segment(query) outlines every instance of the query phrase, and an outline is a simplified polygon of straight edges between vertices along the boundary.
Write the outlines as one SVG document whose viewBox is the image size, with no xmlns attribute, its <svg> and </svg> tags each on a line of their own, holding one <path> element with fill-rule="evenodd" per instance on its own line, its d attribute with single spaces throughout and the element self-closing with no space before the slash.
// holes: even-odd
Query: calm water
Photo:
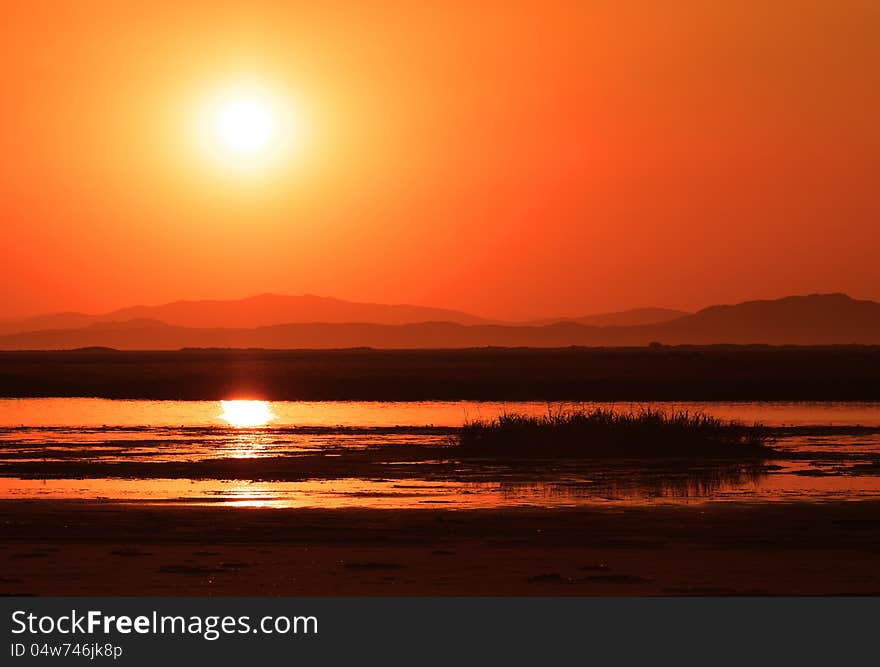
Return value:
<svg viewBox="0 0 880 667">
<path fill-rule="evenodd" d="M 0 399 L 0 498 L 54 498 L 140 502 L 187 502 L 237 506 L 398 507 L 405 508 L 446 506 L 450 508 L 753 501 L 757 502 L 880 498 L 880 435 L 873 433 L 797 433 L 797 429 L 775 444 L 788 455 L 767 469 L 713 469 L 673 470 L 631 462 L 566 462 L 534 469 L 513 468 L 502 464 L 472 468 L 460 462 L 409 460 L 405 454 L 419 447 L 448 444 L 451 430 L 469 418 L 489 418 L 505 411 L 544 414 L 547 403 L 437 402 L 411 403 L 335 402 L 237 402 L 115 401 L 96 399 Z M 651 403 L 650 408 L 701 411 L 720 417 L 777 426 L 880 426 L 880 403 Z M 358 451 L 363 456 L 388 446 L 400 446 L 400 460 L 380 462 L 369 474 L 353 474 L 347 458 Z M 299 460 L 320 461 L 320 470 L 279 474 L 276 465 Z M 644 404 L 581 403 L 548 406 L 554 409 L 584 405 L 636 409 Z"/>
<path fill-rule="evenodd" d="M 539 414 L 561 407 L 600 406 L 625 410 L 645 407 L 708 412 L 721 418 L 736 419 L 749 423 L 759 421 L 768 425 L 851 425 L 880 426 L 880 403 L 735 402 L 723 403 L 689 402 L 618 403 L 601 402 L 583 403 L 510 402 L 455 401 L 441 402 L 362 402 L 352 401 L 296 402 L 279 401 L 266 404 L 272 415 L 271 426 L 460 426 L 465 419 L 490 418 L 505 411 Z M 83 398 L 48 398 L 44 399 L 0 399 L 0 427 L 19 426 L 43 427 L 48 426 L 77 427 L 111 426 L 221 426 L 230 424 L 223 418 L 224 410 L 219 401 L 129 401 Z"/>
</svg>

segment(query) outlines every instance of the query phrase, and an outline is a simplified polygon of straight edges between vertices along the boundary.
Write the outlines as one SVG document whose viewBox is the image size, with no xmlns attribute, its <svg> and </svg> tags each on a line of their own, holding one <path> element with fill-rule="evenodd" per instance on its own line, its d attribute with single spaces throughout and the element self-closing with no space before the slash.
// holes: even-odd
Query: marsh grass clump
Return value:
<svg viewBox="0 0 880 667">
<path fill-rule="evenodd" d="M 458 450 L 461 455 L 472 457 L 534 458 L 559 457 L 603 458 L 684 458 L 721 459 L 768 458 L 774 453 L 767 430 L 759 424 L 751 426 L 734 421 L 725 421 L 701 412 L 656 410 L 650 408 L 626 412 L 601 407 L 592 409 L 548 410 L 547 415 L 535 416 L 508 412 L 490 420 L 472 420 L 465 423 L 460 432 Z"/>
</svg>

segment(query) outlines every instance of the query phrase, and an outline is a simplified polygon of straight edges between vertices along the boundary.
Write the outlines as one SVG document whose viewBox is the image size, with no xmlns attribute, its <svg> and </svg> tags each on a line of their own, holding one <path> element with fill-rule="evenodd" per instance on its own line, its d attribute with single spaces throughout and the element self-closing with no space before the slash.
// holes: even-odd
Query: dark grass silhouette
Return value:
<svg viewBox="0 0 880 667">
<path fill-rule="evenodd" d="M 546 457 L 621 458 L 752 459 L 769 458 L 774 454 L 767 430 L 761 425 L 748 426 L 738 422 L 720 420 L 707 414 L 684 411 L 666 412 L 648 408 L 634 412 L 625 412 L 605 408 L 549 410 L 546 415 L 536 417 L 517 413 L 505 413 L 491 420 L 473 420 L 464 424 L 459 437 L 459 452 L 465 457 Z"/>
</svg>

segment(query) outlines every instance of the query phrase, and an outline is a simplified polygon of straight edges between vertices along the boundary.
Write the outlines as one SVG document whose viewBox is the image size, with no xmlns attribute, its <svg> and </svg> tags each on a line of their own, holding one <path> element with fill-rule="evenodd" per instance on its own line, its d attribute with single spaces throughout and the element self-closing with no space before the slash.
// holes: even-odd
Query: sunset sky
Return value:
<svg viewBox="0 0 880 667">
<path fill-rule="evenodd" d="M 707 2 L 703 0 L 545 2 L 528 3 L 284 2 L 26 2 L 3 7 L 0 124 L 0 211 L 4 234 L 0 279 L 5 317 L 55 310 L 99 311 L 182 299 L 235 298 L 263 292 L 320 294 L 355 300 L 444 306 L 495 317 L 516 318 L 585 313 L 650 305 L 686 308 L 796 293 L 844 291 L 861 298 L 880 298 L 877 234 L 880 223 L 880 4 L 873 0 Z M 229 155 L 215 130 L 254 99 L 263 100 L 272 125 L 265 154 Z"/>
</svg>

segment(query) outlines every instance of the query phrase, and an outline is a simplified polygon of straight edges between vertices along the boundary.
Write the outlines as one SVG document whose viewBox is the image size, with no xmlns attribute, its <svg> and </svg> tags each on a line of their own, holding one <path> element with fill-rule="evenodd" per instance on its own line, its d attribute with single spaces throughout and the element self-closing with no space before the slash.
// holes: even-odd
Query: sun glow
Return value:
<svg viewBox="0 0 880 667">
<path fill-rule="evenodd" d="M 223 412 L 218 416 L 233 427 L 257 427 L 266 425 L 275 418 L 268 401 L 252 400 L 229 400 L 231 401 L 220 401 Z"/>
</svg>

